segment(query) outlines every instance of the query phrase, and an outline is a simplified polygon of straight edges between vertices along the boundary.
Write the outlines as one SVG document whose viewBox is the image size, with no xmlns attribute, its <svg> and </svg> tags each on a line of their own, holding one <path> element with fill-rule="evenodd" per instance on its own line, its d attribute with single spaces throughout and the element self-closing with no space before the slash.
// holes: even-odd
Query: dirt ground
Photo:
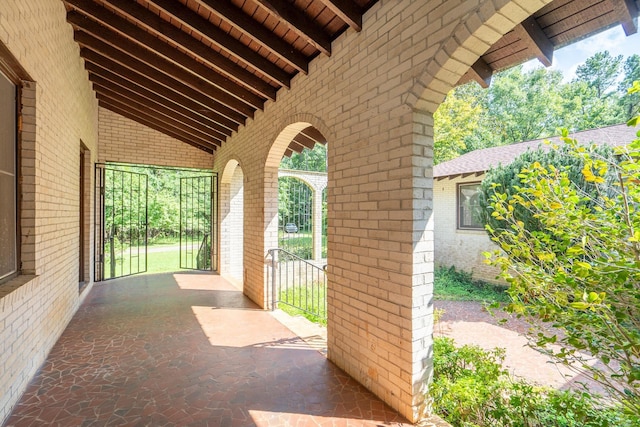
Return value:
<svg viewBox="0 0 640 427">
<path fill-rule="evenodd" d="M 547 356 L 528 346 L 524 333 L 531 327 L 527 322 L 511 317 L 506 313 L 497 311 L 492 315 L 486 311 L 481 303 L 465 301 L 436 301 L 435 308 L 446 310 L 440 321 L 435 325 L 434 335 L 451 337 L 459 345 L 474 344 L 488 350 L 497 347 L 506 349 L 505 366 L 512 375 L 524 378 L 534 383 L 559 389 L 569 389 L 584 390 L 581 384 L 585 384 L 591 393 L 605 394 L 601 386 L 563 366 L 554 364 Z M 271 314 L 314 348 L 326 355 L 326 328 L 314 324 L 302 317 L 292 317 L 278 310 Z M 510 318 L 504 325 L 498 321 L 506 317 Z"/>
<path fill-rule="evenodd" d="M 532 326 L 524 321 L 511 316 L 499 310 L 492 314 L 488 313 L 481 303 L 466 301 L 436 301 L 435 305 L 436 309 L 443 309 L 444 313 L 439 322 L 435 325 L 434 334 L 453 338 L 457 345 L 474 344 L 486 349 L 491 349 L 496 347 L 505 348 L 506 352 L 505 365 L 512 375 L 523 378 L 540 385 L 544 385 L 559 389 L 577 389 L 584 390 L 580 384 L 586 384 L 589 391 L 602 394 L 603 390 L 601 386 L 579 375 L 568 368 L 561 365 L 554 364 L 548 357 L 529 346 L 527 340 L 523 334 Z M 509 319 L 506 323 L 498 323 L 503 318 Z"/>
</svg>

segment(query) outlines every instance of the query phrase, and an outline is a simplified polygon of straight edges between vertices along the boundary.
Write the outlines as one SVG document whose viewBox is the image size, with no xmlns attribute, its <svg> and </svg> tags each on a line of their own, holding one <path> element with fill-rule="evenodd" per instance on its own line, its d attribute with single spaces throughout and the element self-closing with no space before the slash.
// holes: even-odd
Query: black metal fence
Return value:
<svg viewBox="0 0 640 427">
<path fill-rule="evenodd" d="M 324 266 L 319 266 L 296 255 L 284 249 L 279 248 L 268 250 L 270 260 L 269 282 L 271 293 L 272 309 L 280 308 L 291 314 L 300 314 L 317 323 L 326 324 L 327 314 L 327 282 Z"/>
</svg>

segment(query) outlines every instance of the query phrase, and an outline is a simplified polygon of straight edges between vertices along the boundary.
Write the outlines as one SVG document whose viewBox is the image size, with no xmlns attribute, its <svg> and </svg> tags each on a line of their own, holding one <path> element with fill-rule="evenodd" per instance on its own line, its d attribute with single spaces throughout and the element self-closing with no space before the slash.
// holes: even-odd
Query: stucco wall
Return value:
<svg viewBox="0 0 640 427">
<path fill-rule="evenodd" d="M 452 179 L 439 179 L 434 181 L 434 207 L 435 229 L 435 261 L 436 265 L 449 267 L 453 266 L 457 269 L 472 273 L 472 278 L 495 283 L 503 283 L 496 279 L 500 269 L 489 266 L 484 263 L 485 258 L 482 252 L 495 250 L 497 246 L 492 242 L 484 230 L 458 229 L 457 224 L 457 185 L 461 183 L 477 183 L 481 181 L 484 175 L 479 177 L 473 176 L 463 178 L 459 177 Z"/>
<path fill-rule="evenodd" d="M 0 4 L 0 39 L 35 83 L 26 84 L 22 136 L 21 203 L 23 276 L 0 286 L 0 424 L 8 414 L 77 309 L 82 298 L 91 287 L 90 282 L 83 294 L 79 294 L 79 229 L 80 153 L 81 141 L 88 149 L 88 155 L 95 162 L 97 150 L 97 104 L 79 55 L 79 46 L 74 42 L 72 28 L 65 22 L 66 10 L 60 0 L 3 0 Z M 91 212 L 93 196 L 89 193 L 87 211 Z M 88 191 L 92 192 L 91 177 L 89 173 Z M 94 235 L 90 226 L 86 237 Z"/>
</svg>

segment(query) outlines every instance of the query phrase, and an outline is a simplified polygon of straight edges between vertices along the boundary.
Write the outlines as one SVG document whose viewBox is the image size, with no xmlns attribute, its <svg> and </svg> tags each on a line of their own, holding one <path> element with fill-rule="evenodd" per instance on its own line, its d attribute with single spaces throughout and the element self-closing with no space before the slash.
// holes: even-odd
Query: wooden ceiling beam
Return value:
<svg viewBox="0 0 640 427">
<path fill-rule="evenodd" d="M 552 65 L 554 46 L 544 33 L 533 16 L 531 16 L 515 27 L 514 30 L 518 36 L 525 44 L 529 48 L 533 51 L 540 62 L 547 67 Z"/>
<path fill-rule="evenodd" d="M 107 87 L 114 85 L 131 94 L 134 94 L 151 102 L 169 109 L 191 121 L 198 123 L 205 129 L 215 137 L 223 141 L 232 134 L 231 130 L 219 125 L 207 117 L 200 114 L 184 106 L 180 103 L 172 99 L 161 96 L 147 89 L 140 84 L 128 80 L 100 66 L 90 62 L 86 62 L 85 67 L 89 73 L 89 79 L 94 82 L 97 82 Z"/>
<path fill-rule="evenodd" d="M 352 28 L 359 32 L 362 30 L 362 16 L 363 12 L 358 5 L 351 0 L 320 0 L 321 2 L 348 25 Z"/>
<path fill-rule="evenodd" d="M 76 31 L 74 35 L 75 40 L 83 47 L 82 50 L 84 58 L 93 57 L 89 52 L 93 52 L 118 64 L 128 70 L 125 75 L 135 73 L 142 77 L 152 80 L 161 85 L 163 91 L 169 89 L 200 104 L 202 109 L 209 111 L 207 115 L 219 123 L 235 131 L 243 120 L 242 115 L 234 111 L 205 95 L 139 61 L 133 57 L 126 54 L 92 37 L 86 33 Z"/>
<path fill-rule="evenodd" d="M 87 48 L 81 48 L 81 54 L 86 62 L 94 64 L 104 69 L 109 70 L 125 79 L 142 86 L 148 90 L 171 100 L 184 106 L 216 123 L 217 125 L 230 131 L 237 131 L 237 124 L 209 109 L 196 102 L 184 94 L 167 89 L 167 87 L 152 80 L 141 74 L 134 72 L 118 63 L 106 57 L 99 53 Z"/>
<path fill-rule="evenodd" d="M 283 70 L 250 48 L 213 25 L 207 20 L 198 14 L 187 8 L 181 3 L 174 0 L 146 0 L 150 3 L 154 5 L 181 23 L 237 59 L 255 69 L 266 75 L 283 85 L 289 86 L 291 76 Z"/>
<path fill-rule="evenodd" d="M 288 147 L 285 151 L 285 154 L 284 152 L 283 157 L 289 157 L 294 154 L 294 151 L 289 148 Z"/>
<path fill-rule="evenodd" d="M 178 130 L 191 137 L 197 140 L 206 141 L 213 145 L 220 146 L 222 141 L 214 139 L 209 135 L 201 132 L 189 126 L 184 122 L 176 119 L 170 114 L 165 114 L 160 110 L 149 104 L 141 103 L 137 102 L 133 97 L 123 95 L 112 91 L 94 82 L 93 86 L 99 100 L 107 100 L 110 102 L 129 107 L 129 111 L 137 112 L 160 121 L 173 129 Z"/>
<path fill-rule="evenodd" d="M 254 20 L 230 2 L 222 2 L 218 0 L 196 0 L 197 2 L 219 18 L 227 22 L 246 36 L 284 61 L 304 74 L 308 74 L 308 66 L 309 60 L 290 45 L 263 26 Z"/>
<path fill-rule="evenodd" d="M 79 44 L 93 49 L 129 68 L 141 74 L 145 75 L 162 84 L 188 96 L 239 124 L 244 124 L 246 117 L 252 117 L 255 109 L 214 87 L 179 67 L 149 52 L 145 49 L 113 33 L 99 34 L 90 34 L 82 29 L 82 31 L 75 31 L 74 38 Z M 105 41 L 111 39 L 113 43 Z"/>
<path fill-rule="evenodd" d="M 294 138 L 290 143 L 288 147 L 289 150 L 296 153 L 301 153 L 306 147 L 300 143 Z"/>
<path fill-rule="evenodd" d="M 213 139 L 216 145 L 220 145 L 226 139 L 226 135 L 217 132 L 197 121 L 183 115 L 167 107 L 163 104 L 152 101 L 134 92 L 130 92 L 126 91 L 126 95 L 121 94 L 124 92 L 122 87 L 99 76 L 90 74 L 89 78 L 93 85 L 95 91 L 104 94 L 116 99 L 120 96 L 127 99 L 136 104 L 147 107 L 171 119 L 188 126 L 201 133 L 209 138 Z"/>
<path fill-rule="evenodd" d="M 490 85 L 493 73 L 493 69 L 488 65 L 481 56 L 470 68 L 468 72 L 471 78 L 479 84 L 482 88 L 488 88 Z"/>
<path fill-rule="evenodd" d="M 257 109 L 263 109 L 265 99 L 191 57 L 160 39 L 123 18 L 88 0 L 72 0 L 76 3 L 89 3 L 94 6 L 88 16 L 74 11 L 69 11 L 67 15 L 67 21 L 73 25 L 80 27 L 93 34 L 102 30 L 97 27 L 102 25 L 157 54 L 214 85 L 234 97 Z"/>
<path fill-rule="evenodd" d="M 164 21 L 158 16 L 134 1 L 128 0 L 107 0 L 106 3 L 158 38 L 175 44 L 186 50 L 198 60 L 217 70 L 229 78 L 255 92 L 272 100 L 276 100 L 276 89 L 260 78 L 228 58 L 213 50 L 207 45 Z M 80 0 L 67 0 L 68 4 L 79 7 Z M 289 87 L 289 79 L 284 85 L 274 80 L 279 86 Z M 85 0 L 81 3 L 94 3 L 89 0 Z M 86 10 L 86 14 L 92 14 L 91 10 Z"/>
<path fill-rule="evenodd" d="M 301 11 L 292 6 L 287 0 L 253 0 L 259 5 L 271 14 L 275 15 L 281 22 L 306 39 L 305 40 L 327 56 L 331 56 L 331 39 L 315 22 Z"/>
<path fill-rule="evenodd" d="M 325 144 L 327 143 L 326 139 L 322 133 L 314 127 L 313 126 L 309 126 L 301 131 L 301 133 L 310 138 L 314 140 L 316 143 Z"/>
<path fill-rule="evenodd" d="M 638 28 L 637 21 L 639 12 L 635 0 L 613 0 L 614 9 L 619 17 L 620 23 L 627 37 L 638 32 Z"/>
<path fill-rule="evenodd" d="M 316 141 L 308 137 L 301 132 L 293 138 L 293 140 L 304 147 L 305 147 L 309 149 L 313 149 L 316 143 Z"/>
<path fill-rule="evenodd" d="M 107 100 L 99 100 L 98 105 L 124 117 L 137 122 L 157 131 L 207 152 L 213 154 L 215 147 L 209 143 L 197 142 L 190 138 L 164 125 L 163 123 L 153 119 L 137 115 Z"/>
</svg>

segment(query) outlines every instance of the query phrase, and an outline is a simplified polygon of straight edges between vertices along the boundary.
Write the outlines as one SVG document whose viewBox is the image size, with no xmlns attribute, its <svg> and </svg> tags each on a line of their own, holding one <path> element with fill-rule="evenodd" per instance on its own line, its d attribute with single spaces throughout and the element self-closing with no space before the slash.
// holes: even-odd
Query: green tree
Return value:
<svg viewBox="0 0 640 427">
<path fill-rule="evenodd" d="M 488 91 L 485 108 L 489 119 L 485 122 L 496 136 L 495 145 L 502 145 L 517 142 L 531 140 L 555 134 L 560 122 L 560 89 L 563 76 L 560 72 L 543 68 L 538 68 L 525 73 L 520 66 L 505 71 L 496 75 Z"/>
<path fill-rule="evenodd" d="M 537 162 L 552 166 L 558 170 L 565 170 L 571 182 L 582 193 L 597 197 L 599 189 L 595 188 L 592 184 L 585 179 L 582 172 L 585 164 L 583 159 L 570 155 L 571 149 L 568 145 L 554 147 L 550 145 L 542 145 L 536 149 L 527 151 L 519 156 L 511 163 L 491 168 L 487 173 L 481 184 L 479 197 L 481 221 L 493 230 L 505 230 L 510 228 L 509 222 L 492 215 L 491 203 L 492 197 L 498 191 L 508 197 L 512 197 L 520 192 L 521 170 Z M 530 208 L 520 205 L 514 205 L 513 219 L 523 222 L 525 228 L 531 231 L 545 229 Z M 607 145 L 593 147 L 593 153 L 610 161 L 615 161 L 614 150 Z M 610 173 L 609 181 L 615 179 Z"/>
<path fill-rule="evenodd" d="M 588 373 L 607 388 L 613 398 L 620 402 L 635 424 L 640 422 L 640 214 L 640 137 L 618 152 L 619 159 L 613 163 L 567 137 L 566 130 L 564 140 L 570 147 L 568 154 L 583 162 L 582 176 L 597 190 L 586 195 L 570 180 L 568 170 L 537 162 L 523 169 L 519 176 L 521 182 L 510 196 L 497 188 L 491 200 L 492 216 L 509 224 L 509 228 L 495 229 L 488 227 L 489 234 L 502 250 L 494 252 L 489 261 L 502 269 L 502 275 L 510 284 L 509 293 L 513 301 L 507 309 L 540 324 L 533 342 L 543 351 L 570 367 L 576 367 Z M 542 226 L 540 230 L 530 230 L 514 214 L 519 207 L 529 210 Z M 640 82 L 635 82 L 631 93 L 640 93 Z M 618 178 L 614 184 L 606 179 L 611 172 Z M 640 124 L 640 116 L 628 123 L 635 126 Z M 592 358 L 602 363 L 593 365 Z"/>
<path fill-rule="evenodd" d="M 602 99 L 615 88 L 616 80 L 618 76 L 623 57 L 621 54 L 613 58 L 607 50 L 596 53 L 585 61 L 585 63 L 577 67 L 576 72 L 576 80 L 585 82 L 590 87 L 594 89 L 596 97 Z"/>
<path fill-rule="evenodd" d="M 626 59 L 624 65 L 624 77 L 619 84 L 619 88 L 624 94 L 620 100 L 621 107 L 625 116 L 625 119 L 629 119 L 639 114 L 640 114 L 640 94 L 636 93 L 627 93 L 626 88 L 631 87 L 634 81 L 640 81 L 640 55 L 634 54 Z"/>
<path fill-rule="evenodd" d="M 474 86 L 466 85 L 450 91 L 445 100 L 436 111 L 434 115 L 434 163 L 437 164 L 457 157 L 467 149 L 467 145 L 472 136 L 477 133 L 482 111 L 482 107 L 471 91 L 466 89 Z"/>
<path fill-rule="evenodd" d="M 280 165 L 280 169 L 303 170 L 308 171 L 327 172 L 327 148 L 326 144 L 317 144 L 311 149 L 306 148 L 300 153 L 295 153 L 288 157 L 283 157 Z"/>
<path fill-rule="evenodd" d="M 623 56 L 612 57 L 608 51 L 597 52 L 576 69 L 576 78 L 570 83 L 564 86 L 562 92 L 563 127 L 569 127 L 565 124 L 571 124 L 571 130 L 576 131 L 617 124 L 624 120 L 624 115 L 619 101 L 620 95 L 616 90 L 616 81 L 619 75 Z"/>
</svg>

